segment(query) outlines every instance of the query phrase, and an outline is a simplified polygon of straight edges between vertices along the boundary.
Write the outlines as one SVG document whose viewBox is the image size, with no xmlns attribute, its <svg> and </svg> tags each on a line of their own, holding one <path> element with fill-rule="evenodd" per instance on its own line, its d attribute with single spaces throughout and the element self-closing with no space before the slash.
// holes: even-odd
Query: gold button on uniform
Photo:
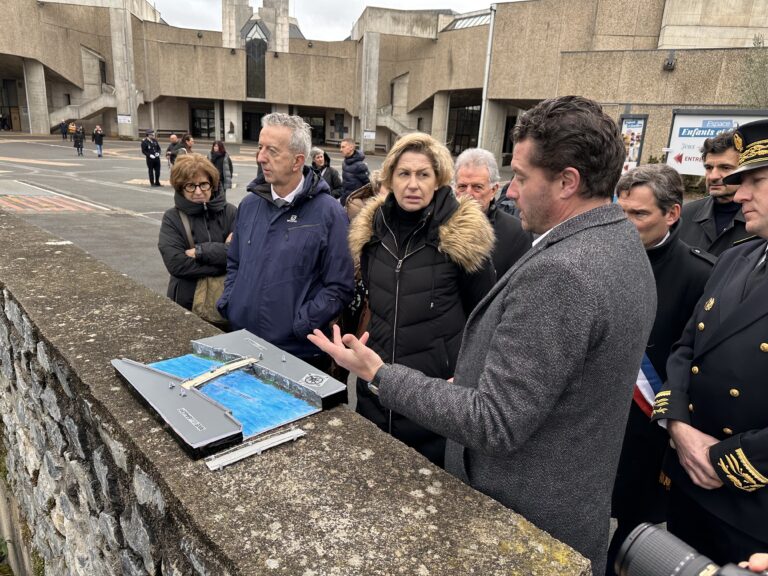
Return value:
<svg viewBox="0 0 768 576">
<path fill-rule="evenodd" d="M 697 326 L 698 330 L 700 331 L 704 331 L 705 327 L 705 324 L 702 322 L 700 322 Z"/>
<path fill-rule="evenodd" d="M 697 375 L 699 372 L 699 368 L 696 366 L 692 366 L 691 371 L 692 374 Z"/>
<path fill-rule="evenodd" d="M 693 404 L 689 404 L 688 407 L 689 412 L 693 413 L 692 412 L 694 411 L 694 407 Z"/>
<path fill-rule="evenodd" d="M 739 397 L 740 393 L 741 392 L 737 389 L 731 389 L 729 392 L 731 396 L 735 398 Z"/>
<path fill-rule="evenodd" d="M 723 428 L 723 433 L 727 435 L 732 435 L 733 433 L 732 429 L 725 427 L 727 428 Z"/>
<path fill-rule="evenodd" d="M 768 343 L 761 343 L 760 346 L 760 350 L 763 352 L 768 352 Z"/>
</svg>

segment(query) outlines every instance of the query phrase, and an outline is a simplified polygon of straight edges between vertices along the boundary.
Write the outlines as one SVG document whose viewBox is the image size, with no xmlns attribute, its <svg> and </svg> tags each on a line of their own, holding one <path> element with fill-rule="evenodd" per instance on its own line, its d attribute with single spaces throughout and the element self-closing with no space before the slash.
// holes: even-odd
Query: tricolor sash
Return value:
<svg viewBox="0 0 768 576">
<path fill-rule="evenodd" d="M 647 355 L 648 354 L 644 354 L 642 360 L 635 387 L 634 386 L 633 400 L 650 419 L 656 395 L 662 387 L 662 382 L 651 362 Z"/>
</svg>

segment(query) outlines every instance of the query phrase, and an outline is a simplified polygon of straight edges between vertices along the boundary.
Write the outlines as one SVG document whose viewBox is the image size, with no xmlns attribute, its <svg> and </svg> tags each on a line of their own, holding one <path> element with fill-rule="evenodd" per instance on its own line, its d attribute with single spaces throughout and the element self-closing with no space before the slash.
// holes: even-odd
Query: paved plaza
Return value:
<svg viewBox="0 0 768 576">
<path fill-rule="evenodd" d="M 159 293 L 165 294 L 169 275 L 156 248 L 163 212 L 173 205 L 173 191 L 169 184 L 170 171 L 164 160 L 161 171 L 162 188 L 149 188 L 146 165 L 138 142 L 111 140 L 105 142 L 103 158 L 98 158 L 92 144 L 86 143 L 85 156 L 77 157 L 71 142 L 57 137 L 34 137 L 0 133 L 0 210 L 7 211 L 76 245 L 116 270 Z M 230 202 L 237 206 L 246 193 L 245 187 L 257 174 L 256 143 L 246 143 L 232 153 L 235 187 L 226 194 Z M 337 151 L 328 149 L 333 165 L 340 170 L 342 157 Z M 195 150 L 204 154 L 210 150 L 211 142 L 198 141 Z M 368 158 L 370 169 L 379 168 L 383 157 Z"/>
</svg>

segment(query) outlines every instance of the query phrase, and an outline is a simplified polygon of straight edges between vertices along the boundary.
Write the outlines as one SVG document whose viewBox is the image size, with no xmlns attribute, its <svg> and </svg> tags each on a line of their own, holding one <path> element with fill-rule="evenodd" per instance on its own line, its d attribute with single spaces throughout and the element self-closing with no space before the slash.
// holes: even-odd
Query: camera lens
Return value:
<svg viewBox="0 0 768 576">
<path fill-rule="evenodd" d="M 648 523 L 644 523 L 635 528 L 630 534 L 622 545 L 617 556 L 615 567 L 616 573 L 620 576 L 698 576 L 702 574 L 715 574 L 719 568 L 710 559 L 698 553 L 692 548 L 679 539 L 662 529 Z"/>
</svg>

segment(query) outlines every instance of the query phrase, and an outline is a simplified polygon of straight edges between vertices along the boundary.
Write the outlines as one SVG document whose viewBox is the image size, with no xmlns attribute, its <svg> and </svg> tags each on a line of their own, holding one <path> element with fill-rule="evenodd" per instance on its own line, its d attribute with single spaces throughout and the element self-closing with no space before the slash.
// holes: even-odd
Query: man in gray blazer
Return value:
<svg viewBox="0 0 768 576">
<path fill-rule="evenodd" d="M 611 200 L 625 155 L 618 127 L 595 102 L 571 96 L 544 101 L 521 116 L 514 131 L 513 180 L 508 193 L 519 205 L 523 227 L 539 235 L 533 246 L 499 281 L 468 318 L 453 383 L 427 377 L 415 370 L 385 363 L 360 340 L 335 330 L 333 343 L 317 332 L 309 338 L 344 366 L 371 382 L 383 405 L 448 438 L 446 470 L 515 511 L 591 559 L 594 575 L 604 575 L 609 529 L 611 492 L 633 388 L 654 318 L 656 303 L 654 276 L 635 228 Z"/>
</svg>

